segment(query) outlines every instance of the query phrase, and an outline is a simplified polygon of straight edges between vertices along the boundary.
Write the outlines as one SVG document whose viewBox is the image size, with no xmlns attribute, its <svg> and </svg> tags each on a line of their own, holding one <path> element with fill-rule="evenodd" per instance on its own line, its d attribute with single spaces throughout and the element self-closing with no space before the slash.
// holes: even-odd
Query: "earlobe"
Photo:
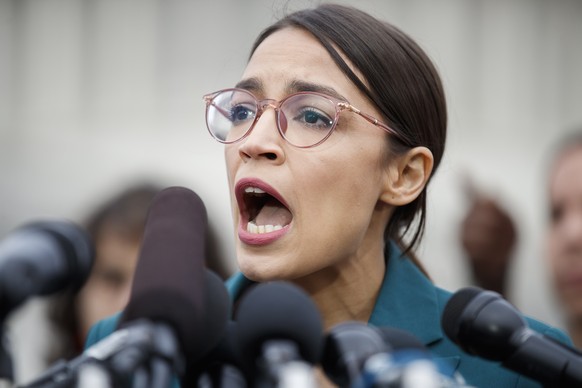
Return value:
<svg viewBox="0 0 582 388">
<path fill-rule="evenodd" d="M 425 147 L 415 147 L 403 155 L 395 157 L 390 166 L 386 169 L 384 186 L 384 190 L 380 198 L 382 202 L 395 206 L 402 206 L 412 202 L 418 197 L 426 185 L 431 175 L 434 163 L 434 158 L 431 151 Z"/>
</svg>

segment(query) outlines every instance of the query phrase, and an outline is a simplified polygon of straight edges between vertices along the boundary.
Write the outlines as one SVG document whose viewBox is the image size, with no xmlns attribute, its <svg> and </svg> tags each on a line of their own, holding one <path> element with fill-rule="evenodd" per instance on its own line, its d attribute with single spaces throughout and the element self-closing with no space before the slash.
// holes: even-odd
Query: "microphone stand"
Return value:
<svg viewBox="0 0 582 388">
<path fill-rule="evenodd" d="M 12 382 L 14 378 L 13 371 L 13 365 L 12 358 L 7 348 L 7 338 L 4 334 L 2 322 L 0 320 L 0 388 L 2 387 L 2 382 L 6 382 L 8 383 Z"/>
<path fill-rule="evenodd" d="M 170 385 L 173 372 L 181 376 L 184 371 L 184 360 L 181 354 L 178 341 L 170 327 L 164 324 L 157 324 L 142 319 L 125 328 L 120 329 L 88 349 L 80 356 L 68 362 L 61 361 L 56 363 L 34 381 L 19 388 L 39 388 L 74 387 L 80 376 L 80 371 L 89 365 L 97 365 L 112 381 L 111 385 L 116 386 L 120 383 L 131 384 L 135 387 L 166 388 Z"/>
<path fill-rule="evenodd" d="M 301 360 L 296 344 L 290 341 L 282 340 L 270 340 L 263 343 L 263 353 L 259 365 L 262 372 L 257 383 L 257 388 L 288 388 L 301 386 L 303 388 L 316 388 L 315 378 L 310 365 Z"/>
</svg>

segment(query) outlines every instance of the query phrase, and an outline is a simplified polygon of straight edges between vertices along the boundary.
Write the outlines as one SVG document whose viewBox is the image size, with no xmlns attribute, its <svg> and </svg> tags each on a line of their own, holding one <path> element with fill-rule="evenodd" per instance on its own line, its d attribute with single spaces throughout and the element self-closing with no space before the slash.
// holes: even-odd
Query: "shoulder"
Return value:
<svg viewBox="0 0 582 388">
<path fill-rule="evenodd" d="M 118 323 L 121 313 L 117 313 L 117 314 L 102 320 L 96 323 L 90 330 L 87 336 L 85 343 L 85 349 L 100 341 L 102 339 L 114 332 L 117 327 Z"/>
</svg>

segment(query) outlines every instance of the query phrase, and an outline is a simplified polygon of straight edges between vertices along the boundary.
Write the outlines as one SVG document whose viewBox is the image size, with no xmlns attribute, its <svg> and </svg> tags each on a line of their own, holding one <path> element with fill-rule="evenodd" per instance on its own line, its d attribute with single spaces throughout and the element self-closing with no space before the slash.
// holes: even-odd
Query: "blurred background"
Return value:
<svg viewBox="0 0 582 388">
<path fill-rule="evenodd" d="M 233 232 L 222 146 L 210 138 L 204 125 L 202 95 L 235 84 L 243 70 L 251 44 L 259 31 L 287 12 L 317 4 L 317 1 L 235 0 L 0 0 L 0 237 L 25 222 L 46 217 L 63 217 L 80 221 L 102 199 L 137 181 L 152 180 L 166 186 L 181 185 L 195 190 L 205 202 L 212 228 L 217 232 L 219 255 L 234 265 Z M 497 196 L 516 220 L 520 233 L 514 264 L 511 269 L 510 296 L 520 310 L 552 324 L 561 325 L 546 278 L 542 238 L 546 220 L 545 189 L 546 165 L 552 143 L 572 128 L 582 125 L 582 0 L 361 0 L 356 3 L 339 0 L 335 2 L 355 5 L 403 29 L 423 47 L 438 66 L 445 85 L 450 116 L 448 150 L 430 190 L 427 230 L 418 254 L 437 284 L 452 291 L 470 283 L 459 241 L 460 220 L 469 204 L 465 186 L 468 178 L 476 189 Z M 43 333 L 38 320 L 28 318 L 18 331 Z M 25 374 L 36 375 L 33 364 Z"/>
</svg>

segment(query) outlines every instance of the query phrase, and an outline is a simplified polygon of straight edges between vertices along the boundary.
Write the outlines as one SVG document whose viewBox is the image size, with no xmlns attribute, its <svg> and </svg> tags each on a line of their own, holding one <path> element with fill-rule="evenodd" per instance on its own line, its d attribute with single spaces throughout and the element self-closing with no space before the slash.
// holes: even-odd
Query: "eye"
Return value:
<svg viewBox="0 0 582 388">
<path fill-rule="evenodd" d="M 326 114 L 320 110 L 313 107 L 304 107 L 295 115 L 294 115 L 293 119 L 303 125 L 308 127 L 312 127 L 322 129 L 327 129 L 331 128 L 333 124 L 333 120 Z"/>
<path fill-rule="evenodd" d="M 550 212 L 550 218 L 553 225 L 559 224 L 561 220 L 563 217 L 564 212 L 563 205 L 557 204 L 552 204 Z"/>
<path fill-rule="evenodd" d="M 230 119 L 234 124 L 242 122 L 253 119 L 255 115 L 254 109 L 248 105 L 241 104 L 235 105 L 230 109 Z"/>
</svg>

